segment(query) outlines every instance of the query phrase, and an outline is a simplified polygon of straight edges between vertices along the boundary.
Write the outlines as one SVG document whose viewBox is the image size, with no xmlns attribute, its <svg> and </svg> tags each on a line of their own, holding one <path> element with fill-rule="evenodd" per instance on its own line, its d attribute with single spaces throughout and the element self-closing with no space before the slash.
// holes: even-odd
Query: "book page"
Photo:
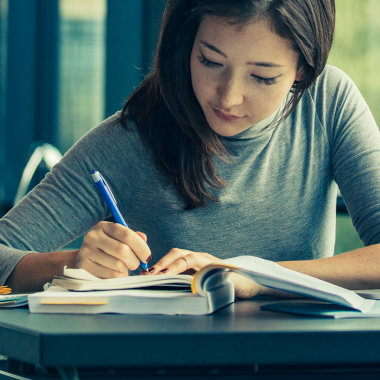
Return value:
<svg viewBox="0 0 380 380">
<path fill-rule="evenodd" d="M 51 285 L 60 287 L 75 291 L 103 290 L 114 289 L 127 289 L 134 288 L 159 287 L 174 288 L 180 290 L 190 290 L 190 286 L 192 279 L 192 275 L 166 275 L 144 276 L 129 276 L 116 278 L 104 279 L 98 278 L 92 275 L 83 269 L 73 269 L 65 268 L 63 276 L 55 276 L 52 281 Z"/>
<path fill-rule="evenodd" d="M 252 256 L 238 256 L 206 267 L 201 270 L 199 276 L 195 275 L 194 288 L 201 287 L 208 270 L 212 271 L 218 268 L 225 271 L 229 269 L 240 274 L 250 278 L 261 285 L 280 290 L 287 291 L 309 297 L 315 298 L 353 308 L 364 312 L 369 310 L 373 306 L 373 301 L 364 299 L 352 291 L 313 277 L 281 266 L 275 262 Z"/>
</svg>

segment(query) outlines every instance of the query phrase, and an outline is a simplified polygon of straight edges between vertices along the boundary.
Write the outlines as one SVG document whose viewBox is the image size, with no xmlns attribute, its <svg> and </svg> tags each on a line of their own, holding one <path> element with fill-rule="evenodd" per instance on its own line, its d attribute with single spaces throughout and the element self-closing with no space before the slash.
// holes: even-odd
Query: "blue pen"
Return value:
<svg viewBox="0 0 380 380">
<path fill-rule="evenodd" d="M 129 228 L 123 217 L 118 209 L 116 200 L 113 194 L 106 181 L 98 171 L 94 170 L 91 173 L 92 178 L 100 193 L 107 205 L 111 211 L 117 223 Z M 140 260 L 140 264 L 143 269 L 146 270 L 148 269 L 148 265 Z"/>
</svg>

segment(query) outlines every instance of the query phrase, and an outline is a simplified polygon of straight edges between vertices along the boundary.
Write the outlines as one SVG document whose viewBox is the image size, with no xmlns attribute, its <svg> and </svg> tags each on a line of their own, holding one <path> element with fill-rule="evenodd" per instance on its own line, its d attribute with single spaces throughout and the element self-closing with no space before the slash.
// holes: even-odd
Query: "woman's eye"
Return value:
<svg viewBox="0 0 380 380">
<path fill-rule="evenodd" d="M 266 78 L 255 75 L 252 74 L 252 76 L 258 83 L 262 83 L 269 86 L 277 83 L 277 77 L 270 78 Z"/>
<path fill-rule="evenodd" d="M 198 58 L 201 64 L 202 64 L 207 67 L 217 67 L 222 66 L 221 64 L 208 60 L 205 56 L 201 55 L 203 56 L 199 56 Z"/>
</svg>

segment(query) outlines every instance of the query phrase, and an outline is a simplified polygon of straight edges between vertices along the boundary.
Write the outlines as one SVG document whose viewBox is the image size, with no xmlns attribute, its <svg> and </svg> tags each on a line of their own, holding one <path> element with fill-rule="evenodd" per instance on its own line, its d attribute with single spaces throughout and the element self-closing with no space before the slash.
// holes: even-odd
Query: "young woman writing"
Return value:
<svg viewBox="0 0 380 380">
<path fill-rule="evenodd" d="M 380 288 L 380 133 L 367 105 L 351 80 L 339 69 L 326 65 L 333 38 L 335 18 L 334 0 L 169 0 L 165 12 L 153 70 L 128 99 L 122 110 L 92 130 L 73 147 L 42 183 L 0 221 L 0 270 L 2 281 L 19 290 L 37 289 L 66 265 L 84 268 L 98 277 L 126 276 L 139 267 L 140 260 L 152 266 L 142 274 L 179 273 L 190 269 L 197 270 L 211 262 L 237 255 L 250 254 L 279 262 L 283 266 L 350 288 Z M 359 235 L 365 244 L 364 248 L 333 257 L 337 182 Z M 130 229 L 106 220 L 111 215 L 90 178 L 92 169 L 99 170 L 110 184 Z M 272 292 L 246 279 L 235 278 L 236 294 L 242 298 Z M 84 233 L 82 248 L 77 251 L 57 251 L 61 246 Z"/>
</svg>

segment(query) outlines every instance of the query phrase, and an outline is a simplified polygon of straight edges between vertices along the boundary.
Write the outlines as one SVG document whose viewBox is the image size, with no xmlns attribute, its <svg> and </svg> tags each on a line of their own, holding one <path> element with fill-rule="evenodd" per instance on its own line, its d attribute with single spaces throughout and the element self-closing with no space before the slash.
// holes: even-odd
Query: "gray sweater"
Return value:
<svg viewBox="0 0 380 380">
<path fill-rule="evenodd" d="M 228 163 L 215 158 L 217 174 L 230 184 L 222 190 L 215 192 L 220 202 L 211 202 L 205 207 L 184 212 L 184 204 L 172 185 L 165 180 L 153 164 L 150 153 L 143 145 L 136 130 L 126 130 L 118 123 L 113 123 L 119 115 L 114 115 L 93 129 L 73 146 L 40 184 L 14 208 L 0 220 L 0 285 L 4 282 L 22 256 L 31 252 L 54 251 L 91 229 L 98 222 L 111 216 L 92 181 L 90 173 L 94 169 L 99 170 L 107 180 L 116 197 L 122 213 L 131 228 L 146 233 L 153 257 L 152 264 L 174 247 L 209 253 L 221 258 L 250 254 L 276 261 L 320 258 L 333 255 L 335 236 L 335 209 L 338 184 L 358 233 L 366 246 L 380 241 L 380 133 L 367 105 L 351 80 L 341 71 L 329 65 L 312 87 L 306 91 L 296 109 L 285 121 L 273 128 L 271 122 L 273 115 L 238 135 L 222 139 L 231 156 Z"/>
</svg>

